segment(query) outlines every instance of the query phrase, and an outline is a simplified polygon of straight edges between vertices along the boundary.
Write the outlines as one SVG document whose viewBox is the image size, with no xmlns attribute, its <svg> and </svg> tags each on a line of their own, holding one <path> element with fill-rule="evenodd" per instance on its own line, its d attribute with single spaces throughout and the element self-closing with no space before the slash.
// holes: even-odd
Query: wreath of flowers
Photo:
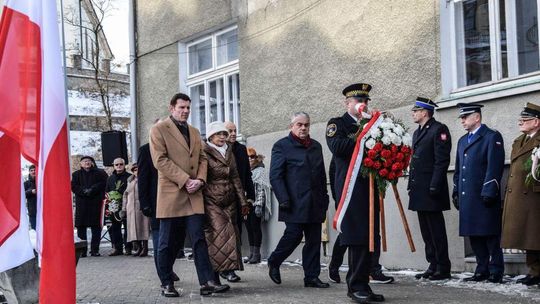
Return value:
<svg viewBox="0 0 540 304">
<path fill-rule="evenodd" d="M 525 185 L 528 187 L 533 185 L 535 181 L 540 182 L 540 146 L 533 148 L 530 159 L 529 157 L 524 165 L 525 171 L 528 172 L 528 173 L 525 180 Z"/>
</svg>

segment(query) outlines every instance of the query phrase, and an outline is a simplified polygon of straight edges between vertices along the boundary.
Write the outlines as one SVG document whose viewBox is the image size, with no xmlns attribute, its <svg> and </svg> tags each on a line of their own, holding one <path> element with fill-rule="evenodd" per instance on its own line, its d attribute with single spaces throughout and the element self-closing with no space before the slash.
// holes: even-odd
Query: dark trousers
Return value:
<svg viewBox="0 0 540 304">
<path fill-rule="evenodd" d="M 448 244 L 445 223 L 444 217 L 442 211 L 429 212 L 425 211 L 418 211 L 419 224 L 421 233 L 425 246 L 425 253 L 426 259 L 429 264 L 428 270 L 437 271 L 444 273 L 449 273 L 451 269 L 451 264 L 448 253 Z"/>
<path fill-rule="evenodd" d="M 184 224 L 190 237 L 192 244 L 194 261 L 200 286 L 214 279 L 214 273 L 209 259 L 208 250 L 203 228 L 204 219 L 204 215 L 200 214 L 196 214 L 191 216 L 160 219 L 158 260 L 158 266 L 162 275 L 161 279 L 162 285 L 167 285 L 173 283 L 172 276 L 173 268 L 173 264 L 179 248 L 178 233 Z"/>
<path fill-rule="evenodd" d="M 367 292 L 371 291 L 369 284 L 369 277 L 371 265 L 371 261 L 372 255 L 369 251 L 369 246 L 363 245 L 353 245 L 349 246 L 348 245 L 349 253 L 348 257 L 349 261 L 349 270 L 347 273 L 346 279 L 348 287 L 348 291 L 352 293 L 357 292 Z"/>
<path fill-rule="evenodd" d="M 36 229 L 36 215 L 30 215 L 29 218 L 30 225 L 31 229 Z"/>
<path fill-rule="evenodd" d="M 341 234 L 339 234 L 335 241 L 332 252 L 331 262 L 330 260 L 329 268 L 333 270 L 338 270 L 343 263 L 344 256 L 348 246 L 341 245 Z M 380 258 L 381 250 L 380 252 L 381 246 L 381 241 L 380 234 L 376 229 L 375 234 L 374 243 L 375 247 L 373 253 L 371 253 L 370 264 L 370 273 L 375 273 L 381 271 L 382 267 L 379 262 Z"/>
<path fill-rule="evenodd" d="M 152 227 L 153 227 L 151 231 L 152 232 L 153 252 L 154 261 L 156 269 L 156 271 L 161 281 L 163 277 L 163 276 L 158 265 L 159 255 L 158 256 L 159 240 L 159 230 L 160 232 L 159 225 L 159 220 L 155 218 L 150 218 L 151 226 Z"/>
<path fill-rule="evenodd" d="M 132 246 L 131 242 L 127 242 L 127 222 L 125 218 L 121 221 L 116 221 L 114 218 L 109 229 L 109 234 L 111 238 L 112 247 L 116 249 L 121 251 L 125 246 L 126 251 L 132 251 Z M 124 226 L 124 230 L 122 235 L 122 225 Z"/>
<path fill-rule="evenodd" d="M 504 274 L 504 259 L 502 250 L 500 246 L 500 235 L 495 235 L 493 236 L 469 236 L 471 246 L 474 253 L 475 253 L 477 265 L 475 273 L 480 274 Z"/>
<path fill-rule="evenodd" d="M 526 264 L 529 270 L 529 275 L 533 277 L 537 277 L 540 276 L 540 251 L 536 250 L 526 250 Z"/>
<path fill-rule="evenodd" d="M 249 214 L 248 213 L 247 220 L 243 223 L 245 223 L 248 235 L 249 246 L 261 247 L 262 241 L 261 218 L 256 216 L 254 211 L 254 207 L 252 207 Z"/>
<path fill-rule="evenodd" d="M 321 223 L 286 223 L 286 228 L 284 233 L 277 246 L 268 259 L 268 264 L 278 268 L 292 253 L 302 240 L 302 236 L 305 236 L 305 244 L 302 251 L 302 263 L 304 271 L 305 280 L 313 279 L 318 277 L 320 273 L 320 259 L 321 237 Z"/>
<path fill-rule="evenodd" d="M 92 237 L 91 235 L 90 253 L 99 253 L 99 248 L 101 237 L 101 230 L 102 230 L 100 226 L 91 226 L 90 225 Z M 83 226 L 81 227 L 77 227 L 77 236 L 82 240 L 87 240 L 87 226 Z"/>
</svg>

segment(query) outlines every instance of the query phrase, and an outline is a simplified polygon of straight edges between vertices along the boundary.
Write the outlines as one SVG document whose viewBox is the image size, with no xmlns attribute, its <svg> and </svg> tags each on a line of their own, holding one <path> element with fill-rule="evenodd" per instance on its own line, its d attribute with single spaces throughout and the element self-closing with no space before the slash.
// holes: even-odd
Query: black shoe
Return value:
<svg viewBox="0 0 540 304">
<path fill-rule="evenodd" d="M 441 272 L 437 271 L 428 277 L 429 280 L 433 281 L 437 281 L 449 279 L 451 278 L 451 273 L 449 272 Z"/>
<path fill-rule="evenodd" d="M 394 278 L 393 277 L 384 275 L 382 271 L 378 271 L 371 274 L 370 275 L 370 283 L 379 284 L 389 284 L 393 282 L 394 280 Z"/>
<path fill-rule="evenodd" d="M 176 259 L 182 259 L 186 258 L 184 251 L 182 250 L 183 251 L 179 251 L 176 257 Z"/>
<path fill-rule="evenodd" d="M 487 280 L 492 283 L 502 283 L 503 281 L 503 274 L 490 274 L 490 275 Z"/>
<path fill-rule="evenodd" d="M 205 295 L 210 295 L 213 293 L 221 293 L 225 292 L 230 289 L 230 286 L 225 284 L 217 284 L 213 281 L 208 281 L 207 283 L 201 286 L 200 291 L 200 295 L 207 296 Z"/>
<path fill-rule="evenodd" d="M 347 295 L 351 298 L 351 300 L 357 303 L 369 303 L 370 299 L 370 294 L 366 292 L 356 292 L 352 293 L 350 291 Z"/>
<path fill-rule="evenodd" d="M 328 277 L 331 282 L 337 283 L 341 283 L 341 279 L 339 273 L 339 269 L 333 269 L 329 268 L 328 273 Z"/>
<path fill-rule="evenodd" d="M 90 252 L 90 256 L 94 257 L 98 257 L 101 256 L 99 252 Z"/>
<path fill-rule="evenodd" d="M 84 258 L 87 257 L 87 252 L 85 251 L 81 253 L 80 258 Z"/>
<path fill-rule="evenodd" d="M 384 302 L 385 300 L 384 296 L 381 294 L 376 294 L 372 292 L 370 292 L 368 297 L 368 301 L 373 302 Z"/>
<path fill-rule="evenodd" d="M 122 251 L 123 250 L 113 249 L 113 251 L 112 251 L 107 255 L 110 256 L 119 256 L 123 254 Z"/>
<path fill-rule="evenodd" d="M 436 272 L 434 271 L 429 269 L 428 268 L 425 272 L 417 274 L 415 276 L 416 279 L 428 278 Z"/>
<path fill-rule="evenodd" d="M 172 272 L 171 279 L 174 281 L 178 281 L 180 280 L 176 273 L 174 272 Z"/>
<path fill-rule="evenodd" d="M 269 268 L 269 275 L 272 281 L 277 284 L 281 284 L 281 279 L 279 267 L 271 266 L 273 265 L 268 264 Z"/>
<path fill-rule="evenodd" d="M 534 277 L 530 275 L 528 275 L 524 278 L 518 279 L 517 282 L 518 283 L 528 286 L 530 286 L 535 285 L 540 283 L 540 277 Z"/>
<path fill-rule="evenodd" d="M 463 279 L 463 281 L 468 282 L 479 282 L 487 280 L 489 276 L 489 274 L 482 274 L 476 273 L 471 277 L 470 277 Z"/>
<path fill-rule="evenodd" d="M 233 271 L 230 271 L 226 273 L 225 279 L 229 282 L 234 282 L 232 283 L 238 282 L 242 279 Z"/>
<path fill-rule="evenodd" d="M 166 297 L 178 297 L 180 296 L 177 290 L 175 289 L 174 284 L 168 284 L 168 285 L 163 287 L 162 290 L 162 295 Z"/>
<path fill-rule="evenodd" d="M 329 288 L 330 286 L 330 284 L 322 282 L 319 278 L 313 278 L 315 279 L 310 279 L 308 280 L 304 279 L 304 285 L 305 287 L 322 288 Z"/>
</svg>

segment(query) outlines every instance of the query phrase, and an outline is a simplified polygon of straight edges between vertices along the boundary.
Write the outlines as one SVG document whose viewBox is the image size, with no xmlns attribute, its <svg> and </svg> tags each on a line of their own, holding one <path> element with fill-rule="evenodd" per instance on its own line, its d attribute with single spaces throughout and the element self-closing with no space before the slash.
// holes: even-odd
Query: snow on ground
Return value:
<svg viewBox="0 0 540 304">
<path fill-rule="evenodd" d="M 70 131 L 71 155 L 96 155 L 101 149 L 101 132 L 81 131 Z"/>
<path fill-rule="evenodd" d="M 99 94 L 91 92 L 82 92 L 74 90 L 68 90 L 68 94 L 69 114 L 72 115 L 99 116 L 105 116 Z M 114 95 L 110 94 L 110 101 L 112 113 L 112 116 L 117 117 L 130 117 L 131 108 L 129 96 Z"/>
</svg>

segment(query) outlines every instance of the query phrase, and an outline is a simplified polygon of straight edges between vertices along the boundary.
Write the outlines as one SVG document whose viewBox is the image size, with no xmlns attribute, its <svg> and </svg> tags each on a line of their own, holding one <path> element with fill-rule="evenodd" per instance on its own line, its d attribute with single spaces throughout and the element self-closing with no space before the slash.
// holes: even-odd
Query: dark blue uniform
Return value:
<svg viewBox="0 0 540 304">
<path fill-rule="evenodd" d="M 504 148 L 503 139 L 500 133 L 482 125 L 470 139 L 468 134 L 461 137 L 458 143 L 456 157 L 453 195 L 458 196 L 460 220 L 460 236 L 469 236 L 478 264 L 475 273 L 483 275 L 494 274 L 502 274 L 504 270 L 504 264 L 502 252 L 500 248 L 501 216 L 500 184 L 504 165 Z"/>
<path fill-rule="evenodd" d="M 277 199 L 280 204 L 288 202 L 290 208 L 286 210 L 279 209 L 279 221 L 285 222 L 286 228 L 283 236 L 268 259 L 268 264 L 277 268 L 287 258 L 302 241 L 302 236 L 305 235 L 305 243 L 302 253 L 303 264 L 305 275 L 305 281 L 317 279 L 320 273 L 321 224 L 325 219 L 329 201 L 327 190 L 325 168 L 323 159 L 322 148 L 319 142 L 311 139 L 311 144 L 307 148 L 296 140 L 290 134 L 275 143 L 272 149 L 272 154 L 270 170 L 270 181 Z"/>
<path fill-rule="evenodd" d="M 450 163 L 451 139 L 448 127 L 431 117 L 422 128 L 420 125 L 413 135 L 413 153 L 410 165 L 408 182 L 409 198 L 409 210 L 417 211 L 421 233 L 425 246 L 426 259 L 429 263 L 428 272 L 433 273 L 450 274 L 451 265 L 448 254 L 448 244 L 444 217 L 442 211 L 450 210 L 449 192 L 447 178 L 447 171 Z"/>
</svg>

